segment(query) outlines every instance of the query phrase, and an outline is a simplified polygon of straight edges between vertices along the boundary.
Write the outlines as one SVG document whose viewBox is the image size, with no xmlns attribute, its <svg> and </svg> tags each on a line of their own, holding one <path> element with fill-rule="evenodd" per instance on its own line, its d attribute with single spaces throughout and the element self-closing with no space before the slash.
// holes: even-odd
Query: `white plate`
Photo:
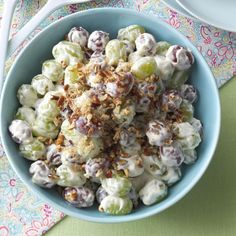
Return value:
<svg viewBox="0 0 236 236">
<path fill-rule="evenodd" d="M 224 30 L 236 32 L 236 0 L 182 0 L 176 0 L 182 8 L 183 8 L 195 17 L 204 22 L 214 26 L 218 28 L 224 29 Z"/>
<path fill-rule="evenodd" d="M 161 0 L 162 2 L 170 8 L 171 8 L 180 14 L 188 18 L 190 18 L 196 20 L 196 19 L 185 10 L 175 1 L 177 0 Z"/>
</svg>

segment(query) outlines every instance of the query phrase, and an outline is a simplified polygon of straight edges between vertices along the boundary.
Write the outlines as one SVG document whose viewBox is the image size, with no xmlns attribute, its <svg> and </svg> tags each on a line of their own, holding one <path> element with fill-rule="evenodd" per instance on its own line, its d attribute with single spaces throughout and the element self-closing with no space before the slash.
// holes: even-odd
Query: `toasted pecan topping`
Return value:
<svg viewBox="0 0 236 236">
<path fill-rule="evenodd" d="M 57 104 L 59 108 L 63 106 L 61 105 L 63 105 L 66 98 L 64 96 L 60 96 L 57 101 Z"/>
<path fill-rule="evenodd" d="M 55 143 L 57 145 L 63 145 L 65 137 L 63 136 L 65 135 L 59 134 Z"/>
</svg>

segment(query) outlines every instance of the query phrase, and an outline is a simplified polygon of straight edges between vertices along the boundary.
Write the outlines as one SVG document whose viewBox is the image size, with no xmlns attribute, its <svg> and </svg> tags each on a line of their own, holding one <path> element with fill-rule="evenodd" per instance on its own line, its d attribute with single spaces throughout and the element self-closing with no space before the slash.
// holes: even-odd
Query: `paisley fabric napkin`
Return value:
<svg viewBox="0 0 236 236">
<path fill-rule="evenodd" d="M 35 31 L 31 37 L 32 37 L 50 23 L 66 15 L 82 10 L 100 7 L 115 7 L 130 8 L 158 18 L 166 22 L 186 36 L 198 49 L 203 55 L 211 69 L 215 77 L 218 87 L 220 87 L 236 74 L 236 34 L 224 31 L 196 21 L 183 17 L 167 7 L 158 0 L 97 0 L 89 3 L 68 5 L 58 10 L 44 21 Z M 2 146 L 0 144 L 0 236 L 16 236 L 20 235 L 37 236 L 44 234 L 49 229 L 64 217 L 64 214 L 43 202 L 30 192 L 19 179 L 11 168 L 4 153 Z M 12 36 L 45 4 L 46 0 L 19 0 L 16 9 L 11 30 Z M 17 53 L 8 60 L 7 64 L 9 69 Z M 3 0 L 0 0 L 0 20 L 3 7 Z M 29 42 L 26 40 L 23 47 Z"/>
</svg>

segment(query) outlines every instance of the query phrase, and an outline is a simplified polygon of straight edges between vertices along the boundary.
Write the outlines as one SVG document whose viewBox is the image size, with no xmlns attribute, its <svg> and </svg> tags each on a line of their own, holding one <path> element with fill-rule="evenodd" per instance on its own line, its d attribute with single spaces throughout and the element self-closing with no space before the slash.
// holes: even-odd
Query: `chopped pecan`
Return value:
<svg viewBox="0 0 236 236">
<path fill-rule="evenodd" d="M 127 169 L 125 169 L 123 170 L 126 177 L 129 177 L 129 170 Z"/>
<path fill-rule="evenodd" d="M 65 86 L 64 84 L 64 89 L 66 92 L 69 88 L 69 85 L 67 84 Z"/>
<path fill-rule="evenodd" d="M 60 144 L 60 146 L 63 145 L 65 137 L 63 136 L 65 135 L 59 134 L 57 139 L 55 143 L 55 144 L 59 146 Z"/>
<path fill-rule="evenodd" d="M 51 95 L 51 99 L 50 97 L 51 100 L 56 100 L 56 102 L 59 98 L 59 96 Z"/>
<path fill-rule="evenodd" d="M 57 105 L 60 107 L 62 107 L 63 103 L 64 105 L 65 97 L 64 96 L 60 96 L 58 100 L 57 101 Z"/>
</svg>

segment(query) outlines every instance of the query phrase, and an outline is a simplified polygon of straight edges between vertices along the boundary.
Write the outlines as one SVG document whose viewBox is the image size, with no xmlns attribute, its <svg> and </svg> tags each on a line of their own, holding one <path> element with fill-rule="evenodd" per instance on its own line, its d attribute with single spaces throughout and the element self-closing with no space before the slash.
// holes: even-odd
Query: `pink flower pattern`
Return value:
<svg viewBox="0 0 236 236">
<path fill-rule="evenodd" d="M 26 236 L 34 236 L 43 235 L 47 230 L 53 226 L 55 222 L 51 221 L 50 218 L 46 217 L 41 221 L 42 222 L 34 220 L 31 225 L 32 226 L 28 228 L 25 233 Z"/>
</svg>

